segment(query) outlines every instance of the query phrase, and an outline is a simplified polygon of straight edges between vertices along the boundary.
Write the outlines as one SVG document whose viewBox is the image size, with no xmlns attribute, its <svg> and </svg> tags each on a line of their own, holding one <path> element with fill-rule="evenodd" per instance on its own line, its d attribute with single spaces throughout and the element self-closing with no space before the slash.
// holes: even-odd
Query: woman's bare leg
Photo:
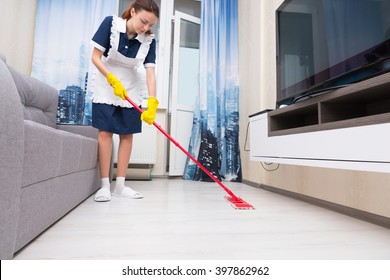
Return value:
<svg viewBox="0 0 390 280">
<path fill-rule="evenodd" d="M 112 147 L 112 138 L 113 134 L 105 131 L 99 130 L 98 135 L 98 150 L 99 160 L 100 174 L 101 178 L 108 178 L 109 176 Z"/>
<path fill-rule="evenodd" d="M 120 139 L 118 151 L 117 173 L 117 177 L 125 177 L 129 162 L 132 148 L 133 137 L 132 133 L 127 135 L 119 135 Z"/>
</svg>

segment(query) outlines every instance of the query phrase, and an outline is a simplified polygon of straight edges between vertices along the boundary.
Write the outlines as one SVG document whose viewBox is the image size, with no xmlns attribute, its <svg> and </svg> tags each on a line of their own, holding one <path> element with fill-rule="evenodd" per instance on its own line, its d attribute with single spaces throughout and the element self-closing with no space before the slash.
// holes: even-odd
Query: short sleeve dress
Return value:
<svg viewBox="0 0 390 280">
<path fill-rule="evenodd" d="M 136 104 L 140 106 L 143 98 L 141 87 L 145 82 L 141 77 L 138 68 L 143 64 L 145 68 L 150 67 L 155 67 L 156 55 L 156 42 L 152 33 L 150 35 L 143 33 L 129 39 L 126 30 L 126 20 L 115 16 L 108 16 L 103 21 L 93 37 L 91 42 L 92 46 L 102 51 L 103 55 L 102 60 L 108 70 L 114 74 L 121 82 L 125 88 L 130 99 Z M 92 75 L 92 126 L 100 130 L 106 131 L 120 135 L 125 134 L 132 134 L 141 132 L 142 124 L 140 118 L 140 113 L 126 100 L 114 95 L 112 87 L 108 83 L 105 76 L 96 69 Z"/>
</svg>

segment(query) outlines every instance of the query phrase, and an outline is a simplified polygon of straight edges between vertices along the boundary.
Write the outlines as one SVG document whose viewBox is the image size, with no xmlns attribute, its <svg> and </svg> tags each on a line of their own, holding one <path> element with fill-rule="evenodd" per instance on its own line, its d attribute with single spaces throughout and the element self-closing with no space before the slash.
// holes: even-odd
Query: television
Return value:
<svg viewBox="0 0 390 280">
<path fill-rule="evenodd" d="M 390 0 L 285 0 L 276 11 L 276 37 L 277 89 L 276 108 L 292 104 L 329 91 L 390 71 Z"/>
</svg>

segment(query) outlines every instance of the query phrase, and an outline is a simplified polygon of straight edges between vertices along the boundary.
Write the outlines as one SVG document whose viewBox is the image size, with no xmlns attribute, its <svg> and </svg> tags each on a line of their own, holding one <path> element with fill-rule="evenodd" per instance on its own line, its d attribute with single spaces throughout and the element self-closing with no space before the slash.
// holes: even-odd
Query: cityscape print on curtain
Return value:
<svg viewBox="0 0 390 280">
<path fill-rule="evenodd" d="M 200 88 L 198 107 L 195 111 L 191 138 L 189 148 L 189 152 L 216 177 L 220 180 L 241 182 L 242 178 L 239 143 L 239 94 L 238 71 L 238 13 L 237 0 L 216 0 L 212 1 L 202 1 L 201 6 L 200 65 L 199 90 Z M 187 158 L 183 179 L 211 181 L 209 177 L 193 162 Z"/>
<path fill-rule="evenodd" d="M 105 16 L 116 14 L 116 0 L 38 0 L 34 44 L 34 48 L 32 68 L 32 76 L 56 88 L 59 94 L 59 102 L 57 116 L 57 123 L 91 125 L 91 95 L 88 84 L 88 74 L 93 72 L 91 60 L 91 38 Z"/>
</svg>

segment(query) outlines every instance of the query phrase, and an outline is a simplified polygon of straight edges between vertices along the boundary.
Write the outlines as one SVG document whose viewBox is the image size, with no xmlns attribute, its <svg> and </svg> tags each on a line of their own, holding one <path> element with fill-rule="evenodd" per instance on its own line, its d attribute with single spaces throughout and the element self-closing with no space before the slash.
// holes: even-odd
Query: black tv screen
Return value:
<svg viewBox="0 0 390 280">
<path fill-rule="evenodd" d="M 283 105 L 288 105 L 300 101 L 318 94 L 322 94 L 332 89 L 340 87 L 384 73 L 390 70 L 390 0 L 285 0 L 276 12 L 277 50 L 277 108 Z"/>
</svg>

